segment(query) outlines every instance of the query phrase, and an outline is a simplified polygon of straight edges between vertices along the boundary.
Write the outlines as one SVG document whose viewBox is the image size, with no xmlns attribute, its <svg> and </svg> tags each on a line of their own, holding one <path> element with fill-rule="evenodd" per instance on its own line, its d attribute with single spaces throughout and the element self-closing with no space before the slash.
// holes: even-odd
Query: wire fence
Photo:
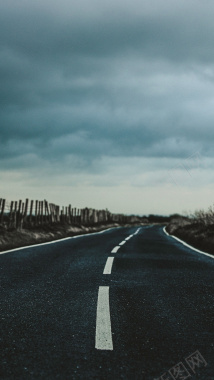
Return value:
<svg viewBox="0 0 214 380">
<path fill-rule="evenodd" d="M 102 223 L 109 223 L 114 222 L 123 223 L 127 223 L 131 221 L 131 217 L 121 214 L 114 214 L 106 210 L 98 210 L 90 208 L 85 208 L 81 209 L 77 208 L 72 208 L 71 205 L 65 206 L 61 206 L 50 203 L 46 200 L 38 201 L 40 200 L 31 200 L 27 199 L 24 201 L 21 200 L 17 201 L 8 201 L 5 199 L 0 198 L 0 224 L 2 227 L 19 229 L 32 227 L 41 225 L 58 223 L 65 224 L 92 225 Z"/>
</svg>

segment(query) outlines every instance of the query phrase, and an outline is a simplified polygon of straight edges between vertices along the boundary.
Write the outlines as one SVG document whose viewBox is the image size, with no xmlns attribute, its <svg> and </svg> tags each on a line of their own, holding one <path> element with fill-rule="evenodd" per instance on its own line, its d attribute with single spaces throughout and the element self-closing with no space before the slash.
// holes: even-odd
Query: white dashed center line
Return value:
<svg viewBox="0 0 214 380">
<path fill-rule="evenodd" d="M 125 239 L 126 241 L 133 237 L 133 235 L 131 235 L 126 238 Z"/>
<path fill-rule="evenodd" d="M 111 253 L 115 253 L 119 250 L 120 246 L 115 246 L 117 247 L 114 247 L 112 251 L 111 252 Z"/>
<path fill-rule="evenodd" d="M 108 257 L 108 259 L 107 259 L 103 274 L 111 274 L 112 267 L 114 259 L 114 257 Z"/>
<path fill-rule="evenodd" d="M 123 242 L 119 243 L 120 246 L 125 244 L 127 242 L 125 241 L 121 241 Z"/>
<path fill-rule="evenodd" d="M 111 329 L 110 307 L 109 304 L 109 287 L 107 286 L 100 286 L 99 289 L 98 295 L 97 310 L 96 327 L 95 348 L 101 350 L 113 350 L 112 334 Z"/>
<path fill-rule="evenodd" d="M 96 327 L 95 344 L 95 348 L 99 350 L 113 350 L 112 334 L 111 329 L 110 304 L 109 306 L 109 286 L 99 286 L 97 306 Z M 104 269 L 103 274 L 111 274 L 114 257 L 111 256 L 107 258 L 106 264 Z M 140 228 L 135 231 L 135 233 L 129 236 L 124 240 L 117 246 L 112 249 L 111 253 L 116 253 L 122 245 L 123 245 L 131 238 L 139 232 Z"/>
</svg>

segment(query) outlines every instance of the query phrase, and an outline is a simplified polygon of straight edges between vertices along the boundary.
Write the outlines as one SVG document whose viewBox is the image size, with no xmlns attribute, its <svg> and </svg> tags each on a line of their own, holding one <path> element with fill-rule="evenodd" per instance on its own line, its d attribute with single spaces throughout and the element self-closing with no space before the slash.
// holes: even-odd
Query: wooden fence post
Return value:
<svg viewBox="0 0 214 380">
<path fill-rule="evenodd" d="M 48 204 L 47 200 L 44 201 L 45 213 L 45 222 L 48 223 L 50 219 L 49 218 L 49 213 Z"/>
<path fill-rule="evenodd" d="M 2 224 L 4 220 L 4 216 L 5 204 L 6 200 L 4 198 L 2 201 L 1 216 L 1 224 Z"/>
<path fill-rule="evenodd" d="M 54 209 L 54 204 L 51 203 L 51 208 L 52 222 L 54 223 L 55 222 Z"/>
<path fill-rule="evenodd" d="M 93 211 L 93 219 L 95 224 L 97 224 L 98 220 L 97 214 L 97 210 L 95 208 Z"/>
<path fill-rule="evenodd" d="M 45 201 L 46 215 L 47 224 L 49 222 L 51 222 L 51 217 L 49 211 L 49 206 L 47 201 Z"/>
<path fill-rule="evenodd" d="M 34 201 L 32 199 L 31 202 L 30 208 L 29 221 L 30 225 L 32 223 L 32 219 L 33 205 Z"/>
<path fill-rule="evenodd" d="M 9 217 L 8 226 L 9 228 L 12 227 L 12 221 L 13 207 L 14 202 L 12 201 L 11 200 L 10 206 L 10 210 Z"/>
<path fill-rule="evenodd" d="M 73 225 L 74 221 L 74 217 L 73 213 L 73 211 L 74 213 L 73 208 L 71 208 L 71 222 Z"/>
<path fill-rule="evenodd" d="M 53 220 L 54 224 L 56 221 L 55 208 L 55 204 L 52 204 Z"/>
<path fill-rule="evenodd" d="M 76 222 L 76 208 L 74 208 L 73 211 L 73 220 L 75 224 Z"/>
<path fill-rule="evenodd" d="M 53 217 L 52 212 L 51 203 L 47 203 L 49 204 L 46 206 L 48 206 L 49 218 L 50 223 L 53 223 Z"/>
<path fill-rule="evenodd" d="M 54 203 L 54 220 L 56 224 L 57 222 L 57 207 Z"/>
<path fill-rule="evenodd" d="M 83 226 L 84 224 L 84 209 L 81 209 L 80 212 L 80 222 Z"/>
<path fill-rule="evenodd" d="M 18 205 L 17 218 L 16 223 L 16 227 L 18 230 L 21 226 L 21 210 L 22 202 L 20 199 Z"/>
<path fill-rule="evenodd" d="M 49 220 L 51 224 L 52 222 L 52 217 L 51 210 L 51 206 L 48 202 L 47 204 L 49 216 Z"/>
<path fill-rule="evenodd" d="M 28 204 L 29 200 L 30 199 L 26 199 L 25 201 L 24 212 L 23 219 L 24 217 L 24 223 L 26 223 L 27 219 Z"/>
<path fill-rule="evenodd" d="M 71 224 L 71 204 L 69 204 L 68 209 L 69 220 L 69 224 Z"/>
<path fill-rule="evenodd" d="M 37 216 L 37 225 L 41 224 L 40 223 L 40 211 L 41 213 L 40 209 L 41 205 L 40 207 L 40 201 L 38 201 L 38 205 Z"/>
<path fill-rule="evenodd" d="M 27 217 L 28 205 L 29 199 L 26 199 L 25 204 L 24 217 L 26 218 Z"/>
<path fill-rule="evenodd" d="M 35 224 L 37 227 L 38 219 L 38 200 L 36 200 L 35 205 Z"/>
<path fill-rule="evenodd" d="M 48 219 L 49 223 L 52 223 L 52 219 L 51 215 L 50 206 L 48 202 L 46 202 L 47 211 L 48 215 Z"/>
<path fill-rule="evenodd" d="M 85 208 L 85 223 L 87 226 L 88 222 L 88 210 L 89 209 Z"/>
<path fill-rule="evenodd" d="M 55 221 L 54 214 L 54 204 L 51 203 L 51 211 L 52 219 L 52 223 L 56 222 Z"/>
<path fill-rule="evenodd" d="M 16 228 L 17 224 L 17 201 L 15 201 L 14 211 L 13 220 L 13 227 Z"/>
<path fill-rule="evenodd" d="M 63 223 L 64 211 L 64 206 L 62 206 L 61 213 L 61 218 L 60 219 L 61 223 Z"/>
<path fill-rule="evenodd" d="M 43 226 L 43 210 L 44 212 L 43 207 L 43 201 L 41 201 L 41 223 Z"/>
<path fill-rule="evenodd" d="M 57 222 L 58 223 L 60 223 L 60 206 L 57 205 L 56 208 Z"/>
<path fill-rule="evenodd" d="M 3 201 L 2 197 L 1 199 L 0 197 L 0 219 L 1 217 L 1 209 Z M 1 219 L 0 221 L 1 223 Z"/>
<path fill-rule="evenodd" d="M 20 223 L 20 229 L 24 228 L 23 227 L 24 212 L 24 206 L 25 206 L 24 202 L 21 202 L 21 208 Z"/>
</svg>

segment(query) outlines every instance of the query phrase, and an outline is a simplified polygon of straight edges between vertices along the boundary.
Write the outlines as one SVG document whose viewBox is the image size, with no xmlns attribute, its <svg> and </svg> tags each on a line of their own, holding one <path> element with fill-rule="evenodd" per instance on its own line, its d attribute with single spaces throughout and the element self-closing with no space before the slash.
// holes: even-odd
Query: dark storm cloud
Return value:
<svg viewBox="0 0 214 380">
<path fill-rule="evenodd" d="M 211 142 L 214 134 L 212 126 L 214 113 L 212 104 L 214 76 L 213 64 L 214 56 L 213 44 L 214 36 L 213 15 L 214 7 L 211 1 L 175 1 L 134 1 L 129 4 L 121 1 L 105 3 L 93 1 L 68 2 L 64 0 L 57 5 L 49 1 L 9 1 L 1 5 L 0 18 L 0 76 L 1 84 L 0 109 L 1 127 L 0 156 L 5 167 L 32 165 L 33 159 L 28 160 L 29 154 L 47 164 L 51 162 L 62 165 L 66 157 L 73 156 L 73 165 L 88 170 L 95 160 L 103 156 L 174 157 L 182 157 L 190 151 L 198 149 L 207 154 L 211 154 Z"/>
</svg>

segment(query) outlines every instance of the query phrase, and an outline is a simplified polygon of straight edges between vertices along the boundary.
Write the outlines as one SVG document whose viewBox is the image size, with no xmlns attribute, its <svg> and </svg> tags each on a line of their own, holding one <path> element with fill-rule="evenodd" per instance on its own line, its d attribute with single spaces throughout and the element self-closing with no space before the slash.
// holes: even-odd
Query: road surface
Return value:
<svg viewBox="0 0 214 380">
<path fill-rule="evenodd" d="M 129 380 L 152 379 L 199 379 L 210 380 L 214 379 L 214 283 L 213 279 L 214 259 L 194 251 L 164 233 L 162 226 L 140 226 L 142 227 L 113 228 L 104 232 L 68 239 L 55 243 L 42 245 L 0 254 L 1 299 L 0 308 L 0 380 L 49 379 L 100 379 L 114 380 L 125 379 Z"/>
</svg>

